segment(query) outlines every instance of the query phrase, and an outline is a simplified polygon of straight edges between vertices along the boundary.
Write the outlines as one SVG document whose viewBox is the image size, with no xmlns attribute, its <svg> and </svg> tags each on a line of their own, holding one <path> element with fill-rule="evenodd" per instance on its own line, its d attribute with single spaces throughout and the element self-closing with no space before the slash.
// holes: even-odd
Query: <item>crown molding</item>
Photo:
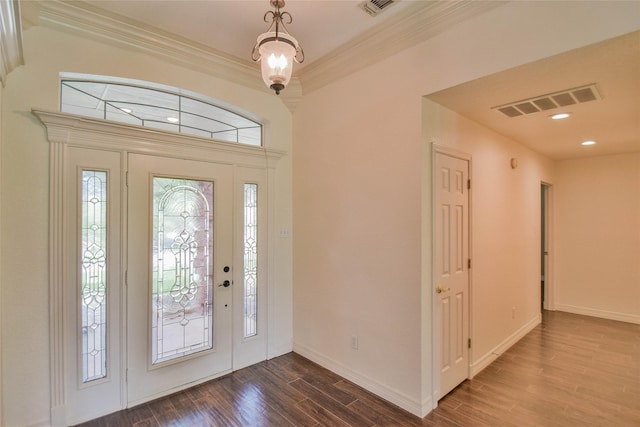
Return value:
<svg viewBox="0 0 640 427">
<path fill-rule="evenodd" d="M 260 66 L 250 61 L 237 58 L 193 41 L 114 13 L 103 10 L 83 2 L 65 2 L 57 0 L 45 0 L 47 1 L 29 2 L 29 13 L 25 20 L 29 25 L 40 25 L 75 34 L 105 43 L 153 56 L 162 60 L 194 70 L 253 89 L 266 93 L 271 93 L 260 77 Z M 286 106 L 293 111 L 299 99 L 294 94 L 301 94 L 301 90 L 295 90 L 282 99 Z M 301 86 L 297 78 L 292 78 L 290 86 Z"/>
<path fill-rule="evenodd" d="M 6 78 L 11 71 L 19 66 L 24 64 L 22 41 L 22 31 L 20 13 L 20 2 L 16 0 L 0 0 L 0 81 L 3 87 L 6 83 Z"/>
<path fill-rule="evenodd" d="M 259 77 L 260 69 L 258 65 L 248 60 L 244 60 L 120 15 L 112 13 L 83 2 L 66 2 L 58 0 L 25 2 L 29 12 L 25 18 L 26 24 L 47 26 L 146 54 L 250 88 L 266 93 L 270 92 Z M 417 1 L 387 20 L 303 68 L 293 76 L 289 84 L 280 99 L 292 113 L 304 93 L 308 93 L 384 59 L 394 54 L 431 38 L 469 18 L 503 5 L 506 1 L 451 0 L 447 1 Z M 6 3 L 11 0 L 0 0 Z"/>
<path fill-rule="evenodd" d="M 372 28 L 304 68 L 297 74 L 307 94 L 328 84 L 429 39 L 449 29 L 460 22 L 505 4 L 508 1 L 488 1 L 456 0 L 454 1 L 417 1 L 380 25 Z"/>
</svg>

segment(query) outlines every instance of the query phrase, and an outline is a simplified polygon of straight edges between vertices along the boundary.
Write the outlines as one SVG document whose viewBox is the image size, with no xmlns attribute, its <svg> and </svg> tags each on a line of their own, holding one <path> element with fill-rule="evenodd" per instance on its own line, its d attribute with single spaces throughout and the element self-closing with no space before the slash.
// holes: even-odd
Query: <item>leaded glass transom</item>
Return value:
<svg viewBox="0 0 640 427">
<path fill-rule="evenodd" d="M 215 101 L 202 95 L 185 95 L 183 90 L 167 88 L 159 89 L 160 85 L 144 82 L 128 83 L 122 79 L 111 78 L 114 81 L 86 80 L 92 76 L 86 76 L 83 80 L 67 79 L 61 80 L 61 112 L 114 121 L 188 134 L 206 138 L 255 146 L 262 146 L 262 124 L 215 104 Z"/>
<path fill-rule="evenodd" d="M 257 334 L 257 275 L 258 271 L 257 248 L 257 243 L 258 235 L 257 230 L 258 224 L 257 220 L 258 208 L 257 202 L 258 190 L 258 184 L 245 184 L 244 187 L 244 337 L 247 338 Z"/>
<path fill-rule="evenodd" d="M 152 342 L 152 363 L 156 364 L 213 348 L 212 324 L 213 320 L 212 313 L 213 293 L 211 273 L 213 269 L 213 182 L 160 177 L 153 177 L 153 241 Z"/>
<path fill-rule="evenodd" d="M 81 343 L 82 379 L 84 383 L 106 377 L 107 373 L 107 355 L 106 351 L 107 343 L 106 335 L 107 331 L 107 186 L 107 173 L 103 171 L 82 170 L 81 208 L 82 221 L 81 230 L 81 264 L 80 302 L 82 338 Z"/>
</svg>

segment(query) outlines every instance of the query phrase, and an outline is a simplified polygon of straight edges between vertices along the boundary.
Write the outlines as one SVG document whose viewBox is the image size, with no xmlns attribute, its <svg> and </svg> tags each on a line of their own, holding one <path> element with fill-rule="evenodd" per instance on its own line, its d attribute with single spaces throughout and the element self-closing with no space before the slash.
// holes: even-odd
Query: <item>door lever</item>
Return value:
<svg viewBox="0 0 640 427">
<path fill-rule="evenodd" d="M 441 285 L 439 285 L 436 287 L 436 291 L 438 294 L 449 291 L 451 289 L 448 287 L 446 288 Z"/>
<path fill-rule="evenodd" d="M 218 285 L 218 287 L 224 287 L 226 288 L 230 286 L 231 284 L 232 283 L 228 280 L 225 280 L 223 283 Z"/>
</svg>

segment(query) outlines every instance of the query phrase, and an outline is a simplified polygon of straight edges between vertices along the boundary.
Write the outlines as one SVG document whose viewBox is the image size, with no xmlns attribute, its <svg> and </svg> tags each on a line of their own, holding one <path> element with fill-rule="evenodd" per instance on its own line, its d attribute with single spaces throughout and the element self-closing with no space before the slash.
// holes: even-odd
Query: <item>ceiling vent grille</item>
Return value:
<svg viewBox="0 0 640 427">
<path fill-rule="evenodd" d="M 376 16 L 377 15 L 387 8 L 398 2 L 400 0 L 368 0 L 360 3 L 360 8 L 372 16 Z"/>
<path fill-rule="evenodd" d="M 542 95 L 528 99 L 514 102 L 491 108 L 496 110 L 510 118 L 554 109 L 567 106 L 602 99 L 594 83 L 589 85 L 545 95 Z"/>
</svg>

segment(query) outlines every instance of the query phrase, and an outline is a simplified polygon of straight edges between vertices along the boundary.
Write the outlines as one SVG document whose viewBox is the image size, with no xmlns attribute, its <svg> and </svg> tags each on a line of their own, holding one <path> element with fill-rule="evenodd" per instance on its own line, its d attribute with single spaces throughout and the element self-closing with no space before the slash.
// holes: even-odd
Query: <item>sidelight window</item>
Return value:
<svg viewBox="0 0 640 427">
<path fill-rule="evenodd" d="M 244 187 L 244 338 L 248 338 L 257 334 L 257 303 L 258 255 L 258 225 L 257 221 L 258 213 L 258 184 L 245 184 Z"/>
<path fill-rule="evenodd" d="M 107 373 L 107 235 L 107 173 L 103 171 L 82 170 L 81 207 L 81 256 L 80 301 L 82 340 L 81 344 L 82 376 L 83 383 L 106 377 Z"/>
</svg>

